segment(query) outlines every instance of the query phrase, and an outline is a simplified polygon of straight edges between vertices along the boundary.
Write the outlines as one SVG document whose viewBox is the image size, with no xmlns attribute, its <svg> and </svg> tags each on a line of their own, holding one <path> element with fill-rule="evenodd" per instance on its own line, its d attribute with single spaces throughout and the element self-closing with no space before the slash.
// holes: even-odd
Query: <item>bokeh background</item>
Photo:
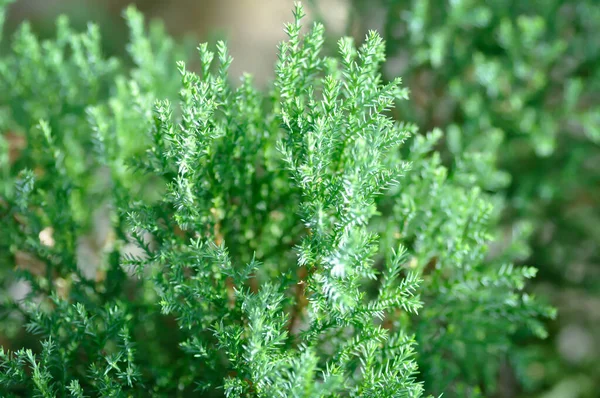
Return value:
<svg viewBox="0 0 600 398">
<path fill-rule="evenodd" d="M 289 21 L 294 0 L 140 0 L 136 1 L 116 0 L 17 0 L 11 8 L 6 25 L 8 31 L 13 30 L 24 19 L 30 20 L 38 32 L 52 34 L 56 17 L 61 14 L 67 14 L 74 26 L 85 27 L 88 21 L 93 21 L 101 26 L 104 35 L 106 50 L 110 53 L 123 54 L 127 31 L 122 15 L 123 8 L 132 3 L 150 19 L 159 19 L 164 21 L 168 32 L 176 38 L 192 38 L 198 41 L 207 41 L 217 39 L 226 39 L 231 53 L 236 60 L 232 66 L 232 75 L 239 75 L 243 72 L 251 73 L 257 78 L 257 82 L 264 84 L 268 82 L 276 56 L 275 46 L 285 38 L 283 23 Z M 321 0 L 318 5 L 324 10 L 330 32 L 335 35 L 344 31 L 350 4 L 345 0 Z"/>
<path fill-rule="evenodd" d="M 448 133 L 442 149 L 450 166 L 455 152 L 488 153 L 497 168 L 481 172 L 481 185 L 496 199 L 503 210 L 499 241 L 522 235 L 525 241 L 515 257 L 517 262 L 537 267 L 540 274 L 529 290 L 558 308 L 558 319 L 548 322 L 549 337 L 545 341 L 516 340 L 522 349 L 506 360 L 506 371 L 501 374 L 499 397 L 590 398 L 600 396 L 600 198 L 600 1 L 596 0 L 353 0 L 316 0 L 305 2 L 311 19 L 324 21 L 334 50 L 336 36 L 351 35 L 359 42 L 368 29 L 378 29 L 387 39 L 388 62 L 383 74 L 388 79 L 401 75 L 412 92 L 410 104 L 400 109 L 398 118 L 416 122 L 425 131 L 438 126 Z M 234 59 L 232 76 L 253 73 L 259 85 L 267 85 L 271 77 L 278 42 L 284 38 L 283 23 L 291 19 L 292 0 L 18 0 L 10 7 L 6 26 L 7 36 L 24 20 L 30 20 L 37 34 L 52 36 L 56 16 L 67 13 L 75 27 L 84 28 L 89 20 L 100 24 L 107 54 L 123 55 L 127 32 L 121 11 L 132 2 L 149 18 L 161 19 L 172 36 L 197 42 L 226 38 Z M 102 217 L 100 213 L 95 236 L 102 240 Z M 89 255 L 93 257 L 93 244 L 88 245 Z"/>
</svg>

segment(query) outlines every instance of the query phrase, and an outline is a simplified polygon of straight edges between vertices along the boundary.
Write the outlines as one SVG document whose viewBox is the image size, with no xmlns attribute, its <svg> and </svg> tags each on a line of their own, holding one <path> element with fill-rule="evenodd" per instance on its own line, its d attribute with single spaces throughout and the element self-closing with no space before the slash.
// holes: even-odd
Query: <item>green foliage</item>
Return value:
<svg viewBox="0 0 600 398">
<path fill-rule="evenodd" d="M 461 185 L 478 185 L 495 196 L 493 201 L 499 203 L 501 221 L 491 233 L 501 241 L 512 240 L 507 248 L 499 247 L 495 255 L 535 265 L 540 271 L 540 287 L 557 306 L 565 309 L 558 324 L 551 325 L 553 339 L 536 348 L 527 340 L 528 349 L 512 356 L 512 366 L 527 396 L 553 386 L 558 381 L 588 380 L 586 390 L 570 396 L 596 396 L 597 386 L 598 352 L 584 347 L 585 355 L 572 357 L 568 352 L 577 352 L 576 347 L 556 349 L 574 326 L 597 345 L 597 312 L 582 309 L 582 303 L 598 306 L 598 248 L 600 244 L 600 176 L 597 165 L 600 158 L 599 124 L 600 110 L 600 42 L 596 39 L 600 24 L 600 3 L 593 0 L 486 1 L 472 0 L 448 1 L 444 0 L 382 1 L 377 2 L 354 0 L 354 13 L 362 16 L 359 31 L 366 31 L 374 21 L 381 26 L 387 43 L 386 52 L 389 59 L 383 71 L 387 81 L 401 74 L 410 84 L 412 101 L 400 103 L 398 113 L 403 118 L 429 129 L 440 127 L 448 133 L 439 146 L 443 162 Z M 514 239 L 514 230 L 530 230 L 529 236 Z M 464 170 L 472 175 L 458 177 Z"/>
<path fill-rule="evenodd" d="M 545 335 L 538 318 L 553 314 L 521 290 L 536 270 L 511 266 L 512 256 L 488 258 L 488 246 L 496 219 L 493 205 L 478 186 L 474 165 L 489 165 L 489 160 L 464 156 L 464 168 L 446 169 L 433 149 L 440 132 L 418 137 L 415 126 L 392 119 L 393 106 L 409 97 L 399 78 L 385 84 L 379 70 L 385 59 L 385 42 L 372 31 L 358 49 L 349 37 L 338 41 L 338 56 L 321 55 L 325 30 L 319 23 L 301 35 L 302 6 L 295 6 L 295 21 L 285 26 L 288 39 L 280 45 L 274 84 L 267 93 L 254 89 L 250 75 L 233 85 L 227 71 L 232 61 L 223 42 L 199 46 L 200 74 L 187 70 L 181 51 L 156 27 L 147 32 L 140 14 L 129 8 L 125 14 L 132 32 L 128 48 L 134 66 L 102 56 L 96 28 L 82 35 L 72 32 L 64 18 L 59 20 L 56 39 L 40 43 L 26 25 L 14 36 L 12 49 L 0 59 L 4 143 L 0 248 L 5 266 L 0 271 L 3 350 L 0 354 L 0 391 L 7 396 L 91 396 L 366 397 L 420 397 L 425 391 L 474 393 L 492 389 L 496 373 L 516 331 Z M 24 297 L 15 297 L 15 285 L 28 287 Z M 108 232 L 100 236 L 97 230 L 108 221 Z M 15 154 L 16 143 L 26 142 Z"/>
</svg>

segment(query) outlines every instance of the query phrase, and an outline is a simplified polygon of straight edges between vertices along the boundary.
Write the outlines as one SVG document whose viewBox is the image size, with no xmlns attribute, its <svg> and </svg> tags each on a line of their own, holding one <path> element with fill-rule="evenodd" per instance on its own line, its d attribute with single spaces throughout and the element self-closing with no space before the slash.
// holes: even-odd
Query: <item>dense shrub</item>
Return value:
<svg viewBox="0 0 600 398">
<path fill-rule="evenodd" d="M 221 41 L 214 52 L 205 44 L 198 47 L 201 64 L 197 74 L 186 69 L 187 52 L 170 41 L 157 24 L 147 32 L 141 16 L 132 8 L 125 13 L 130 27 L 129 60 L 103 57 L 98 29 L 91 25 L 86 33 L 73 32 L 65 18 L 58 20 L 56 38 L 41 42 L 24 23 L 0 61 L 1 129 L 3 133 L 0 254 L 1 312 L 0 390 L 4 396 L 144 396 L 315 397 L 319 396 L 416 397 L 428 392 L 459 396 L 489 394 L 497 388 L 497 374 L 515 333 L 545 336 L 540 318 L 554 313 L 522 291 L 536 269 L 511 265 L 522 250 L 520 239 L 502 245 L 501 255 L 490 255 L 488 246 L 496 227 L 497 211 L 477 172 L 494 167 L 489 157 L 466 151 L 457 167 L 447 168 L 435 147 L 442 136 L 439 129 L 420 135 L 414 125 L 393 120 L 394 104 L 407 102 L 408 92 L 397 78 L 385 84 L 379 70 L 385 58 L 385 43 L 377 33 L 370 31 L 358 49 L 348 37 L 338 42 L 338 56 L 321 55 L 325 30 L 319 23 L 301 35 L 302 6 L 295 7 L 295 21 L 285 26 L 289 39 L 280 45 L 274 84 L 265 93 L 254 89 L 250 75 L 232 85 L 227 72 L 232 59 Z"/>
<path fill-rule="evenodd" d="M 412 100 L 403 102 L 398 112 L 399 117 L 427 128 L 440 127 L 448 133 L 440 148 L 444 164 L 451 169 L 469 167 L 472 158 L 487 158 L 490 165 L 473 172 L 478 184 L 503 204 L 502 221 L 494 235 L 502 241 L 519 230 L 528 232 L 527 246 L 515 260 L 533 265 L 541 271 L 535 286 L 559 308 L 559 320 L 549 326 L 553 338 L 540 345 L 524 340 L 528 348 L 511 357 L 512 366 L 526 396 L 545 389 L 555 389 L 556 396 L 596 396 L 600 385 L 598 339 L 600 292 L 600 204 L 600 42 L 597 38 L 600 27 L 600 3 L 593 0 L 482 1 L 478 0 L 449 0 L 377 1 L 354 0 L 357 31 L 377 26 L 384 32 L 388 61 L 383 72 L 387 81 L 401 74 L 410 87 Z"/>
</svg>

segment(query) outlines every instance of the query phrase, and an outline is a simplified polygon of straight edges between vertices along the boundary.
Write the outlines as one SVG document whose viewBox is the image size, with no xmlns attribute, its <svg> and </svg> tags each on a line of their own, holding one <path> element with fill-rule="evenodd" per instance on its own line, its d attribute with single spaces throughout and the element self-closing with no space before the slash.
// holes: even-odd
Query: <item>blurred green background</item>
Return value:
<svg viewBox="0 0 600 398">
<path fill-rule="evenodd" d="M 529 289 L 558 308 L 558 318 L 548 324 L 549 338 L 544 341 L 517 340 L 522 349 L 506 360 L 506 371 L 499 375 L 501 387 L 498 397 L 590 398 L 600 396 L 600 260 L 600 0 L 405 0 L 315 0 L 307 2 L 310 18 L 324 21 L 331 36 L 352 35 L 359 42 L 368 29 L 378 29 L 387 40 L 388 62 L 383 73 L 387 80 L 400 75 L 411 89 L 411 102 L 399 110 L 398 118 L 415 122 L 425 131 L 438 126 L 448 134 L 442 149 L 451 167 L 454 153 L 484 154 L 493 158 L 494 170 L 482 171 L 479 183 L 496 199 L 504 211 L 498 233 L 500 244 L 516 235 L 528 235 L 517 257 L 518 262 L 539 268 L 539 276 Z M 267 84 L 276 58 L 276 44 L 284 38 L 282 24 L 290 20 L 291 0 L 142 0 L 133 2 L 148 18 L 162 19 L 171 35 L 199 42 L 225 37 L 233 54 L 232 76 L 253 73 L 261 86 Z M 67 13 L 75 27 L 82 28 L 91 20 L 100 24 L 107 54 L 123 54 L 127 30 L 121 15 L 129 0 L 18 0 L 9 9 L 6 26 L 7 36 L 24 20 L 30 20 L 37 34 L 52 35 L 56 16 Z"/>
</svg>

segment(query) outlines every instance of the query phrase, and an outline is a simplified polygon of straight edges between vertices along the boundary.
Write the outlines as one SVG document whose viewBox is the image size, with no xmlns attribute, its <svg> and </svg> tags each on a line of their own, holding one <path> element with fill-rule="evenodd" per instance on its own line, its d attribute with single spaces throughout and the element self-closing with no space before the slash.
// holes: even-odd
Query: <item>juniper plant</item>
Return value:
<svg viewBox="0 0 600 398">
<path fill-rule="evenodd" d="M 574 329 L 598 346 L 596 313 L 582 308 L 598 306 L 598 247 L 600 243 L 599 173 L 596 165 L 600 156 L 599 123 L 600 45 L 595 38 L 600 27 L 600 3 L 592 1 L 551 0 L 520 2 L 462 0 L 365 1 L 354 0 L 352 11 L 358 32 L 380 25 L 386 41 L 386 52 L 389 59 L 384 70 L 385 80 L 392 80 L 400 73 L 409 83 L 413 100 L 399 103 L 398 117 L 427 128 L 440 127 L 448 132 L 439 145 L 443 163 L 451 170 L 470 168 L 471 178 L 459 180 L 467 186 L 478 185 L 492 195 L 497 208 L 494 234 L 500 241 L 513 240 L 507 251 L 498 243 L 493 255 L 535 265 L 541 270 L 537 285 L 562 311 L 560 321 L 550 325 L 553 338 L 540 345 L 521 339 L 528 346 L 510 357 L 511 366 L 526 397 L 563 382 L 581 385 L 580 396 L 595 396 L 598 388 L 597 351 L 584 348 L 585 354 L 577 355 L 572 344 L 561 344 L 561 339 Z M 515 238 L 515 230 L 523 235 Z"/>
<path fill-rule="evenodd" d="M 409 97 L 399 78 L 384 85 L 379 70 L 384 60 L 384 41 L 372 31 L 358 49 L 348 37 L 339 41 L 338 57 L 322 55 L 324 27 L 317 23 L 305 34 L 301 34 L 302 7 L 296 4 L 293 22 L 285 26 L 288 39 L 280 45 L 274 84 L 268 92 L 257 91 L 246 74 L 237 85 L 230 83 L 228 68 L 232 61 L 224 43 L 199 45 L 199 74 L 174 59 L 183 54 L 155 28 L 149 40 L 140 15 L 131 8 L 125 13 L 131 29 L 132 70 L 101 54 L 96 29 L 77 36 L 61 18 L 56 40 L 40 43 L 26 26 L 15 35 L 11 52 L 2 56 L 3 96 L 5 144 L 2 208 L 2 256 L 11 267 L 2 268 L 5 349 L 0 353 L 0 389 L 6 396 L 191 396 L 266 397 L 421 397 L 426 391 L 476 395 L 483 380 L 493 379 L 514 330 L 525 326 L 542 335 L 538 317 L 552 313 L 520 291 L 535 270 L 486 261 L 491 205 L 477 187 L 466 188 L 456 181 L 472 177 L 466 172 L 448 174 L 432 147 L 440 132 L 416 137 L 416 127 L 392 120 L 393 104 Z M 97 249 L 99 261 L 91 263 L 80 251 L 99 220 L 91 216 L 97 207 L 110 219 L 109 238 Z M 8 289 L 20 280 L 26 280 L 30 290 L 24 299 L 17 301 Z M 15 143 L 23 141 L 26 147 L 15 153 Z"/>
</svg>

